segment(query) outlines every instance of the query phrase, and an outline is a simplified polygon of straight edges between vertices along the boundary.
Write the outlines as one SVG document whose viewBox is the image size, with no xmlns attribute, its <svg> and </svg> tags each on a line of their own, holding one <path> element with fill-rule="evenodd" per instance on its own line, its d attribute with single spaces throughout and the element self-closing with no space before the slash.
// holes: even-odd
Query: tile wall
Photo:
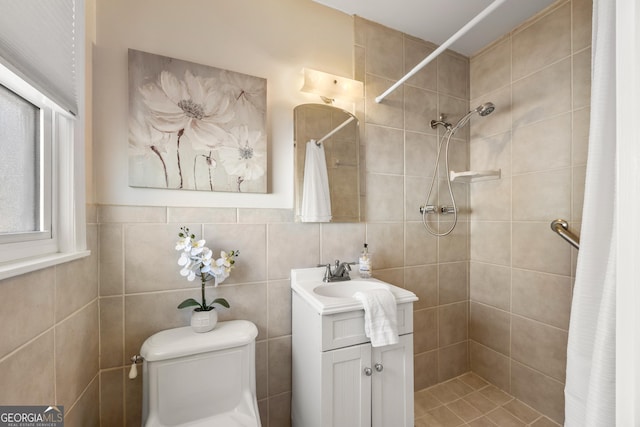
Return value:
<svg viewBox="0 0 640 427">
<path fill-rule="evenodd" d="M 376 276 L 416 292 L 420 299 L 414 306 L 415 389 L 420 389 L 459 375 L 468 369 L 468 256 L 469 234 L 468 211 L 468 185 L 455 183 L 453 189 L 461 213 L 454 231 L 448 236 L 439 239 L 427 233 L 422 224 L 419 206 L 424 204 L 435 169 L 435 162 L 442 129 L 432 129 L 429 122 L 444 113 L 449 121 L 456 121 L 468 111 L 469 87 L 469 63 L 467 58 L 450 51 L 443 53 L 380 103 L 374 100 L 433 51 L 437 46 L 369 21 L 355 17 L 355 78 L 365 82 L 365 99 L 360 111 L 362 142 L 361 152 L 366 164 L 364 183 L 367 240 L 373 252 Z M 451 169 L 468 170 L 468 135 L 466 129 L 456 134 L 451 143 Z M 446 186 L 446 172 L 442 163 L 429 204 L 451 205 Z M 450 226 L 451 217 L 432 214 L 429 218 L 430 226 L 438 232 Z"/>
<path fill-rule="evenodd" d="M 0 367 L 0 405 L 64 405 L 66 426 L 99 426 L 99 389 L 98 274 L 99 270 L 97 253 L 98 231 L 95 208 L 88 207 L 87 242 L 92 254 L 88 257 L 0 281 Z"/>
<path fill-rule="evenodd" d="M 550 230 L 550 221 L 564 217 L 570 224 L 570 228 L 579 234 L 587 154 L 590 86 L 591 0 L 557 1 L 555 4 L 470 58 L 471 107 L 492 100 L 497 110 L 486 118 L 474 118 L 471 123 L 470 162 L 472 170 L 501 169 L 502 179 L 470 184 L 470 308 L 469 335 L 470 363 L 473 371 L 558 422 L 562 422 L 564 410 L 563 392 L 565 375 L 567 334 L 577 251 Z"/>
</svg>

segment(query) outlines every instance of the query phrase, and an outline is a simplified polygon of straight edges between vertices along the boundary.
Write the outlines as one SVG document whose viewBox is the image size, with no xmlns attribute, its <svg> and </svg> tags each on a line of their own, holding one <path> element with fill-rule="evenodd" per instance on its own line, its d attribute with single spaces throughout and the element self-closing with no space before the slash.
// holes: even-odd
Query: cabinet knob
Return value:
<svg viewBox="0 0 640 427">
<path fill-rule="evenodd" d="M 376 363 L 374 366 L 375 370 L 378 372 L 384 371 L 383 370 L 383 365 L 379 363 Z"/>
<path fill-rule="evenodd" d="M 372 369 L 368 367 L 366 367 L 365 369 L 364 367 L 364 372 L 366 376 L 371 376 L 372 374 Z"/>
</svg>

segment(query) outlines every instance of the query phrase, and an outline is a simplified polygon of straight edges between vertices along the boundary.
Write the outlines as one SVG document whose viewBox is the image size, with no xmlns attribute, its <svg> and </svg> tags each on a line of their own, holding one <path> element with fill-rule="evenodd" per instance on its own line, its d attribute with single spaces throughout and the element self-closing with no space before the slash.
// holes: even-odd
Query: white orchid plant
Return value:
<svg viewBox="0 0 640 427">
<path fill-rule="evenodd" d="M 214 309 L 214 304 L 218 304 L 227 308 L 231 307 L 225 298 L 216 298 L 211 303 L 207 304 L 205 293 L 206 282 L 214 280 L 214 287 L 216 287 L 228 277 L 235 262 L 234 258 L 239 255 L 239 250 L 234 250 L 227 252 L 221 251 L 219 258 L 213 259 L 213 253 L 209 248 L 205 246 L 205 240 L 196 240 L 195 235 L 191 233 L 187 227 L 181 227 L 175 249 L 182 252 L 177 263 L 183 268 L 180 271 L 181 276 L 186 277 L 188 281 L 192 281 L 199 275 L 201 282 L 201 303 L 193 298 L 189 298 L 180 303 L 178 309 L 190 307 L 196 307 L 195 311 L 209 311 Z"/>
</svg>

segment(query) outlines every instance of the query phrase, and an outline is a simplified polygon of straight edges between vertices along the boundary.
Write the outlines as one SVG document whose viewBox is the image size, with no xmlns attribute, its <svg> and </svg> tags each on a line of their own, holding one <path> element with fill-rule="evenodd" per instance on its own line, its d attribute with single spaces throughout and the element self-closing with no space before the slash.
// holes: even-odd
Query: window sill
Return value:
<svg viewBox="0 0 640 427">
<path fill-rule="evenodd" d="M 46 268 L 71 261 L 89 256 L 92 253 L 88 250 L 65 253 L 60 253 L 24 260 L 14 261 L 3 264 L 0 264 L 0 280 L 9 278 L 31 272 L 37 270 Z"/>
</svg>

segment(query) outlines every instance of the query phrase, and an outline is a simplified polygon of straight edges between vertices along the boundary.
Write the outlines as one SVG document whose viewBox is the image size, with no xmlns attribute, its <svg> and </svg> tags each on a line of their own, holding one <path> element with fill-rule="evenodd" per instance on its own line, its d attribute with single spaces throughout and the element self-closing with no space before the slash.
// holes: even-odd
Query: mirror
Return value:
<svg viewBox="0 0 640 427">
<path fill-rule="evenodd" d="M 358 120 L 353 114 L 333 106 L 320 104 L 305 104 L 297 106 L 294 110 L 294 147 L 295 217 L 296 221 L 309 222 L 358 222 L 362 221 L 360 205 L 360 188 Z M 307 143 L 316 144 L 310 147 L 324 151 L 330 199 L 330 219 L 316 220 L 310 219 L 303 211 L 303 200 L 305 189 L 305 167 L 307 147 Z M 307 181 L 307 192 L 309 187 L 309 181 Z M 319 147 L 315 142 L 321 142 Z"/>
</svg>

